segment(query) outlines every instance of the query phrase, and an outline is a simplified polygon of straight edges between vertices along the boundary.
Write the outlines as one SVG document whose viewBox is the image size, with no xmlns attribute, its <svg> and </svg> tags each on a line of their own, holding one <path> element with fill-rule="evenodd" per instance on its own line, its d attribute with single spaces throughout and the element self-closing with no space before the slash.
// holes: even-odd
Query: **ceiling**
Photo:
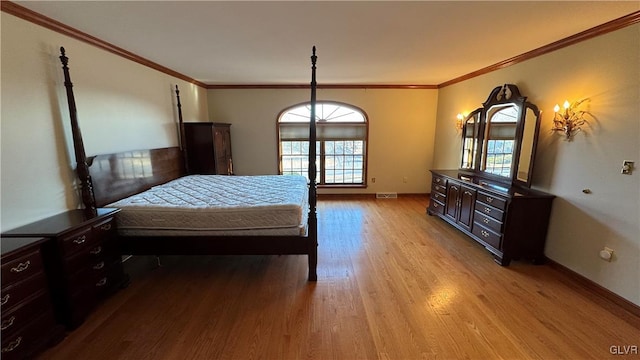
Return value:
<svg viewBox="0 0 640 360">
<path fill-rule="evenodd" d="M 311 46 L 317 46 L 319 82 L 327 84 L 390 85 L 436 85 L 511 58 L 639 10 L 640 1 L 406 1 L 88 1 L 14 1 L 20 5 L 208 85 L 288 85 L 309 83 Z"/>
</svg>

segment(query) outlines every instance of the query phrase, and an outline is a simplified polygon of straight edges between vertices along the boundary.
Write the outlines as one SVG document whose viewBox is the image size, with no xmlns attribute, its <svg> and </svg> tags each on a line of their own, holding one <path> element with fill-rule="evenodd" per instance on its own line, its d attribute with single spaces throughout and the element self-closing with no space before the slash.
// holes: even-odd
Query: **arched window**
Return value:
<svg viewBox="0 0 640 360">
<path fill-rule="evenodd" d="M 337 186 L 359 186 L 364 187 L 366 183 L 366 160 L 368 133 L 368 123 L 366 115 L 362 110 L 354 106 L 337 102 L 317 101 L 316 106 L 316 129 L 317 135 L 316 150 L 317 156 L 316 161 L 318 172 L 317 183 L 320 187 Z M 281 174 L 299 174 L 308 177 L 308 146 L 310 107 L 310 103 L 302 103 L 289 108 L 282 111 L 278 119 L 279 166 Z"/>
</svg>

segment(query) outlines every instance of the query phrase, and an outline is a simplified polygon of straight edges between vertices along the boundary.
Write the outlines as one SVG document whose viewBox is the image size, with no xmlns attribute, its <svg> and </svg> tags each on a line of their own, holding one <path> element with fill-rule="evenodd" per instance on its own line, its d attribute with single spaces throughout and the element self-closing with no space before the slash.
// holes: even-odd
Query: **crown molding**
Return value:
<svg viewBox="0 0 640 360">
<path fill-rule="evenodd" d="M 438 85 L 438 89 L 451 85 L 516 64 L 580 42 L 632 25 L 640 22 L 640 11 L 635 12 L 627 15 L 595 27 L 552 43 L 500 62 L 445 82 Z"/>
<path fill-rule="evenodd" d="M 92 45 L 134 62 L 138 63 L 166 74 L 199 86 L 206 89 L 206 84 L 156 63 L 141 57 L 133 53 L 102 40 L 76 29 L 50 18 L 9 1 L 2 0 L 0 10 L 2 11 L 51 30 Z"/>
<path fill-rule="evenodd" d="M 378 84 L 317 84 L 317 89 L 438 89 L 438 85 L 414 85 L 392 84 L 386 85 Z M 289 84 L 285 85 L 279 84 L 245 84 L 241 85 L 237 84 L 236 85 L 232 84 L 211 84 L 206 86 L 207 89 L 309 89 L 311 84 Z"/>
<path fill-rule="evenodd" d="M 133 53 L 90 35 L 33 11 L 9 1 L 2 0 L 0 10 L 33 23 L 84 42 L 88 43 L 104 50 L 177 78 L 207 89 L 305 89 L 311 86 L 307 84 L 291 84 L 287 85 L 279 84 L 206 84 L 139 56 Z M 568 37 L 503 61 L 436 85 L 412 85 L 392 84 L 388 85 L 376 84 L 318 84 L 318 89 L 438 89 L 468 80 L 475 77 L 499 70 L 548 53 L 563 48 L 640 22 L 640 10 L 627 15 Z"/>
</svg>

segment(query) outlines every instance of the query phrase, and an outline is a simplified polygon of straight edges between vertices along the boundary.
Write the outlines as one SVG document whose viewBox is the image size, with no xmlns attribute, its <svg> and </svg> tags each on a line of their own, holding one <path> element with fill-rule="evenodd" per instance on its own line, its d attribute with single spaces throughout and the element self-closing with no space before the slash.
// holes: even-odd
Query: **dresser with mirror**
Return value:
<svg viewBox="0 0 640 360">
<path fill-rule="evenodd" d="M 462 146 L 460 168 L 455 170 L 431 170 L 432 178 L 430 203 L 427 212 L 444 220 L 482 245 L 491 253 L 498 264 L 506 266 L 513 260 L 528 260 L 538 264 L 544 261 L 544 248 L 552 203 L 554 196 L 531 188 L 531 184 L 540 122 L 540 111 L 522 95 L 516 85 L 506 84 L 493 89 L 483 105 L 465 117 L 462 124 Z"/>
</svg>

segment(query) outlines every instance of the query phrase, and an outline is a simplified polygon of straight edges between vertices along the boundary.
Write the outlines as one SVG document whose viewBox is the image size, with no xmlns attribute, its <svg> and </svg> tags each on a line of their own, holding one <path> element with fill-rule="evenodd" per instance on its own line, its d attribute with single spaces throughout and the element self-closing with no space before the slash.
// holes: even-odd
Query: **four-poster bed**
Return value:
<svg viewBox="0 0 640 360">
<path fill-rule="evenodd" d="M 304 180 L 304 201 L 298 201 L 302 198 L 299 190 L 292 201 L 290 195 L 283 194 L 273 188 L 289 188 L 291 185 L 275 186 L 270 181 L 277 181 L 278 177 L 289 180 L 294 178 L 283 175 L 272 175 L 267 182 L 253 184 L 252 195 L 270 193 L 248 207 L 262 229 L 270 228 L 266 231 L 248 229 L 246 225 L 239 226 L 223 225 L 223 232 L 202 225 L 194 229 L 185 228 L 179 220 L 168 226 L 161 226 L 159 233 L 152 230 L 139 231 L 135 229 L 135 219 L 131 221 L 122 218 L 123 228 L 134 223 L 133 231 L 124 229 L 120 233 L 120 241 L 123 255 L 273 255 L 297 254 L 308 256 L 308 281 L 317 281 L 317 235 L 315 146 L 309 145 L 308 185 Z M 200 181 L 208 176 L 186 177 L 186 163 L 181 105 L 177 85 L 176 90 L 181 148 L 177 147 L 124 152 L 86 157 L 77 118 L 74 96 L 64 49 L 60 49 L 69 106 L 77 165 L 77 172 L 81 183 L 83 204 L 86 212 L 90 214 L 103 207 L 122 207 L 116 218 L 120 224 L 120 215 L 129 213 L 141 214 L 139 202 L 153 205 L 157 198 L 165 198 L 166 195 L 148 195 L 148 192 L 174 191 L 176 182 L 187 182 L 192 186 L 188 190 L 199 205 L 191 217 L 186 209 L 177 207 L 175 203 L 162 205 L 160 211 L 172 210 L 161 221 L 175 220 L 177 212 L 187 223 L 199 216 L 202 221 L 208 220 L 202 212 L 221 213 L 223 218 L 239 221 L 242 215 L 234 216 L 227 215 L 219 208 L 211 208 L 210 199 L 218 196 L 209 184 L 205 185 L 207 194 L 193 187 L 192 183 Z M 279 197 L 287 197 L 284 203 L 278 202 L 279 209 L 289 208 L 288 231 L 281 231 L 283 224 L 274 225 L 274 229 L 260 216 L 274 211 L 265 204 Z M 316 58 L 314 45 L 311 60 L 311 110 L 309 142 L 314 145 L 316 141 L 315 116 L 316 92 Z M 239 177 L 227 175 L 222 187 L 222 194 L 229 192 L 235 181 L 254 181 L 251 176 Z M 232 198 L 236 201 L 243 191 L 235 188 Z M 227 210 L 238 211 L 237 206 L 226 204 Z M 291 204 L 297 202 L 297 208 L 291 209 Z M 294 218 L 299 220 L 297 224 L 292 223 Z M 160 221 L 157 216 L 150 221 Z M 130 196 L 138 196 L 133 201 Z M 214 178 L 222 175 L 209 175 Z M 244 231 L 233 232 L 239 228 Z M 134 210 L 128 209 L 132 204 Z"/>
</svg>

